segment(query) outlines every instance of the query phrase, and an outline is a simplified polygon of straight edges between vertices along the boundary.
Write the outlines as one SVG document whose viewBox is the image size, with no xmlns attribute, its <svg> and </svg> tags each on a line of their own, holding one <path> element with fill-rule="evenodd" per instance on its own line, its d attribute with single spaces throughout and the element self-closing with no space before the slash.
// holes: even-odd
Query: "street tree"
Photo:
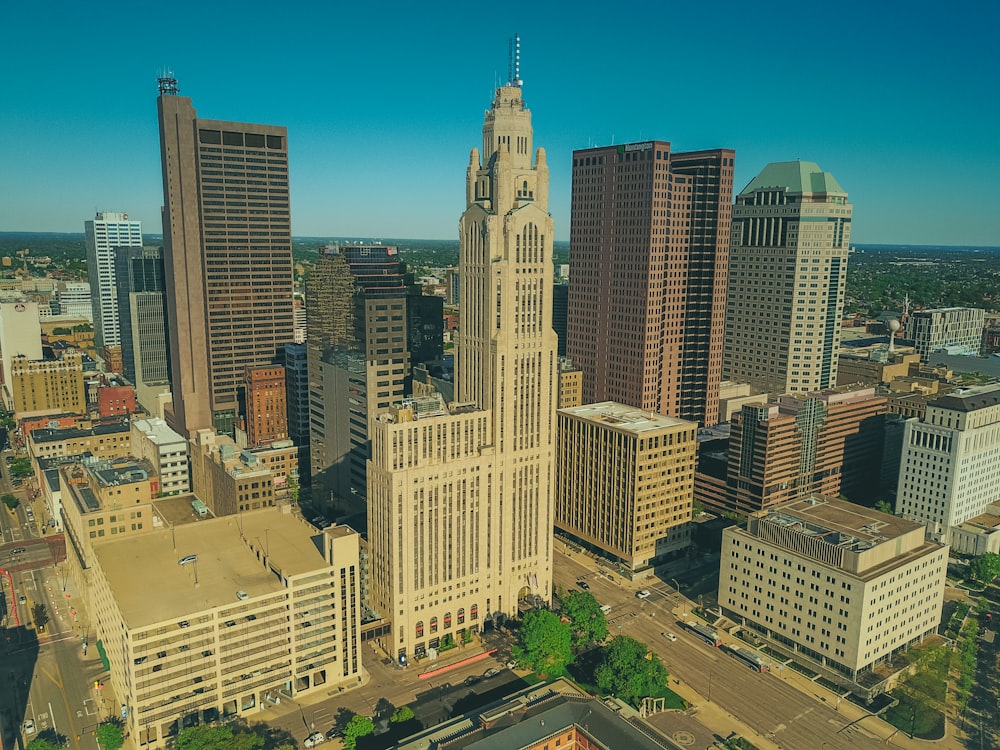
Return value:
<svg viewBox="0 0 1000 750">
<path fill-rule="evenodd" d="M 600 605 L 593 595 L 586 591 L 572 591 L 562 598 L 561 614 L 569 619 L 574 638 L 574 646 L 581 647 L 590 642 L 600 643 L 607 637 L 608 631 L 605 615 L 600 609 Z"/>
<path fill-rule="evenodd" d="M 241 729 L 235 730 L 229 726 L 218 726 L 196 725 L 182 730 L 178 736 L 175 747 L 179 750 L 257 750 L 266 746 L 263 738 L 251 732 Z"/>
<path fill-rule="evenodd" d="M 58 744 L 49 739 L 40 737 L 34 739 L 26 746 L 25 750 L 61 750 L 61 748 L 65 747 L 65 743 L 61 744 Z"/>
<path fill-rule="evenodd" d="M 413 711 L 409 706 L 404 705 L 396 709 L 390 720 L 393 723 L 403 723 L 411 720 L 416 717 Z"/>
<path fill-rule="evenodd" d="M 891 515 L 895 514 L 894 513 L 894 507 L 887 500 L 881 499 L 876 501 L 874 505 L 874 510 L 883 513 Z"/>
<path fill-rule="evenodd" d="M 973 578 L 983 583 L 990 583 L 998 576 L 1000 576 L 1000 555 L 993 553 L 987 552 L 973 559 L 969 566 L 970 573 Z"/>
<path fill-rule="evenodd" d="M 566 666 L 572 661 L 572 637 L 569 625 L 562 622 L 556 614 L 547 610 L 531 610 L 525 614 L 520 629 L 519 644 L 513 648 L 513 655 L 519 664 L 541 674 L 556 676 L 564 674 Z"/>
<path fill-rule="evenodd" d="M 635 705 L 643 698 L 654 694 L 666 685 L 668 673 L 658 656 L 651 653 L 647 645 L 627 636 L 616 636 L 604 650 L 599 664 L 594 674 L 596 684 L 604 691 L 626 699 Z"/>
<path fill-rule="evenodd" d="M 358 714 L 354 716 L 344 729 L 342 741 L 345 750 L 354 750 L 359 738 L 373 733 L 375 728 L 373 720 L 369 717 Z"/>
<path fill-rule="evenodd" d="M 20 504 L 19 499 L 14 495 L 8 493 L 0 496 L 0 500 L 6 507 L 12 511 L 16 509 Z"/>
<path fill-rule="evenodd" d="M 99 725 L 96 731 L 96 739 L 102 750 L 119 750 L 124 743 L 124 736 L 123 729 L 120 723 L 116 721 L 105 721 Z"/>
</svg>

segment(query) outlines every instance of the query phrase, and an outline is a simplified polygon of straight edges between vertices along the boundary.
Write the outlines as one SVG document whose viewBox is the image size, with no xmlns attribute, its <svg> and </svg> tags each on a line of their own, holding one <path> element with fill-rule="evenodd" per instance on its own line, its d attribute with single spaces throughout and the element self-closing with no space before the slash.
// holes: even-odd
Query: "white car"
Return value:
<svg viewBox="0 0 1000 750">
<path fill-rule="evenodd" d="M 312 748 L 327 741 L 326 740 L 326 736 L 321 732 L 314 732 L 305 739 L 304 744 L 304 748 Z"/>
<path fill-rule="evenodd" d="M 662 632 L 661 635 L 669 640 L 673 642 L 677 640 L 677 636 L 670 632 Z"/>
<path fill-rule="evenodd" d="M 26 719 L 24 722 L 24 731 L 25 735 L 30 735 L 34 734 L 36 730 L 34 721 L 31 719 Z"/>
<path fill-rule="evenodd" d="M 600 609 L 602 613 L 606 614 L 610 613 L 612 609 L 610 605 L 604 604 L 606 605 L 601 605 Z"/>
<path fill-rule="evenodd" d="M 640 599 L 645 599 L 650 597 L 651 593 L 649 590 L 644 589 L 636 592 L 636 597 Z"/>
</svg>

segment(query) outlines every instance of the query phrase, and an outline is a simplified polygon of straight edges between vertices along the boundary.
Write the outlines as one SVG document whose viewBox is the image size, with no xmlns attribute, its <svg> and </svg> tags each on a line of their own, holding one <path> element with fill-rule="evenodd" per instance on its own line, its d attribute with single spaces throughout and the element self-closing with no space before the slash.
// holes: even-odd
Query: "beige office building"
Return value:
<svg viewBox="0 0 1000 750">
<path fill-rule="evenodd" d="M 132 421 L 130 434 L 132 455 L 149 460 L 160 479 L 159 492 L 165 495 L 183 494 L 190 491 L 188 460 L 188 445 L 186 440 L 169 428 L 165 420 L 158 418 L 137 418 Z"/>
<path fill-rule="evenodd" d="M 41 428 L 32 430 L 26 441 L 29 456 L 33 459 L 79 455 L 88 452 L 101 459 L 110 459 L 128 456 L 131 451 L 130 425 L 127 419 L 113 423 L 104 423 L 77 428 Z"/>
<path fill-rule="evenodd" d="M 733 209 L 728 291 L 722 376 L 726 380 L 750 383 L 758 392 L 779 393 L 819 391 L 837 384 L 837 363 L 845 294 L 852 211 L 846 193 L 833 176 L 810 161 L 770 163 L 738 195 Z"/>
<path fill-rule="evenodd" d="M 467 171 L 467 207 L 459 226 L 462 325 L 456 343 L 455 403 L 447 408 L 440 399 L 423 397 L 391 410 L 371 422 L 372 456 L 368 466 L 369 540 L 372 552 L 372 589 L 376 609 L 393 622 L 392 633 L 382 646 L 396 658 L 406 659 L 476 632 L 486 616 L 515 616 L 519 601 L 540 602 L 550 598 L 552 569 L 552 509 L 555 411 L 558 379 L 557 346 L 551 307 L 553 221 L 548 211 L 549 180 L 544 150 L 533 151 L 531 119 L 518 79 L 498 89 L 483 126 L 482 152 L 473 148 Z"/>
<path fill-rule="evenodd" d="M 949 548 L 925 538 L 923 525 L 836 499 L 814 496 L 777 505 L 750 515 L 746 526 L 732 526 L 723 531 L 718 602 L 725 615 L 768 638 L 772 644 L 835 674 L 857 680 L 858 675 L 935 633 L 940 621 Z"/>
<path fill-rule="evenodd" d="M 141 747 L 163 748 L 180 719 L 249 716 L 286 698 L 296 699 L 359 684 L 362 673 L 359 649 L 359 549 L 357 533 L 341 526 L 320 532 L 284 508 L 269 508 L 232 517 L 206 520 L 96 545 L 93 590 L 95 624 L 111 664 L 111 686 L 126 710 L 126 729 Z"/>
<path fill-rule="evenodd" d="M 43 359 L 31 360 L 24 356 L 14 356 L 10 363 L 9 389 L 17 418 L 48 412 L 65 412 L 83 415 L 88 413 L 82 353 L 75 350 L 66 350 L 59 359 Z"/>
<path fill-rule="evenodd" d="M 616 561 L 629 570 L 638 571 L 666 561 L 690 545 L 696 447 L 697 423 L 667 417 L 609 401 L 559 410 L 556 467 L 555 527 Z"/>
</svg>

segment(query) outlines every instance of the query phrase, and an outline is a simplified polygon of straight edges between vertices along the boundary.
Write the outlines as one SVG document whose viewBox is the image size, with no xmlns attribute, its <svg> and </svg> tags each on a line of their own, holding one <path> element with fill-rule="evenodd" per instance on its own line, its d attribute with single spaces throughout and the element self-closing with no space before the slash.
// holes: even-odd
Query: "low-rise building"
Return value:
<svg viewBox="0 0 1000 750">
<path fill-rule="evenodd" d="M 192 491 L 209 506 L 215 515 L 220 516 L 273 505 L 279 497 L 287 493 L 298 477 L 298 451 L 291 440 L 276 441 L 267 447 L 252 449 L 241 449 L 231 438 L 217 434 L 210 430 L 203 430 L 196 434 L 191 447 Z"/>
<path fill-rule="evenodd" d="M 55 428 L 34 429 L 25 439 L 29 455 L 34 459 L 43 457 L 48 458 L 81 454 L 88 452 L 101 459 L 119 458 L 130 455 L 131 448 L 130 425 L 128 419 L 114 422 L 97 424 L 85 427 Z"/>
<path fill-rule="evenodd" d="M 834 674 L 857 680 L 857 676 L 935 632 L 940 621 L 948 556 L 947 546 L 925 539 L 923 525 L 837 499 L 813 496 L 788 502 L 750 514 L 746 526 L 729 527 L 723 532 L 718 599 L 723 614 L 769 639 L 774 644 Z"/>
<path fill-rule="evenodd" d="M 111 540 L 96 545 L 92 585 L 96 626 L 110 664 L 110 682 L 124 709 L 126 728 L 141 747 L 163 748 L 180 720 L 190 716 L 231 717 L 252 715 L 288 696 L 295 699 L 359 684 L 361 679 L 358 535 L 347 527 L 333 527 L 321 532 L 291 513 L 287 506 L 185 524 L 136 537 Z"/>
<path fill-rule="evenodd" d="M 986 553 L 1000 554 L 1000 501 L 987 505 L 985 512 L 969 519 L 951 529 L 951 546 L 956 552 L 977 557 Z"/>
</svg>

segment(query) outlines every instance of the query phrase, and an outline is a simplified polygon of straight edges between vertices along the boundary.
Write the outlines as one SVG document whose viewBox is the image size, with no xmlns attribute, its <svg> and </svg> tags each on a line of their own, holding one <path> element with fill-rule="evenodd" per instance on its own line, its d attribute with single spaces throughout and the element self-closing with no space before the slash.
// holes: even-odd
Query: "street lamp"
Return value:
<svg viewBox="0 0 1000 750">
<path fill-rule="evenodd" d="M 679 585 L 676 579 L 671 579 L 671 580 L 675 587 L 677 595 L 679 596 L 680 594 L 680 590 Z"/>
</svg>

